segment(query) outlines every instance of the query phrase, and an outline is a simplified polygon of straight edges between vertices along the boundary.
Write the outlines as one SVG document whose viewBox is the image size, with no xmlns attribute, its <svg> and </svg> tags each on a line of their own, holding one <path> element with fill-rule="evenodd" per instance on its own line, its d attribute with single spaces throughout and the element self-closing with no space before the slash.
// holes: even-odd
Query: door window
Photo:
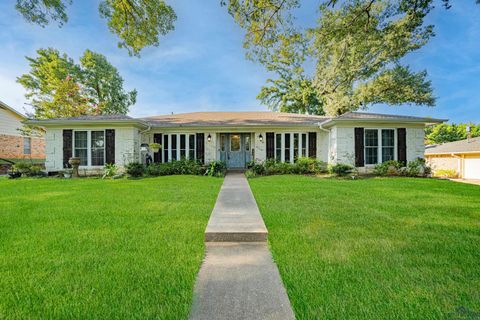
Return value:
<svg viewBox="0 0 480 320">
<path fill-rule="evenodd" d="M 236 134 L 234 134 L 230 136 L 230 151 L 234 152 L 235 151 L 240 151 L 240 143 L 241 145 L 240 139 L 240 135 Z"/>
</svg>

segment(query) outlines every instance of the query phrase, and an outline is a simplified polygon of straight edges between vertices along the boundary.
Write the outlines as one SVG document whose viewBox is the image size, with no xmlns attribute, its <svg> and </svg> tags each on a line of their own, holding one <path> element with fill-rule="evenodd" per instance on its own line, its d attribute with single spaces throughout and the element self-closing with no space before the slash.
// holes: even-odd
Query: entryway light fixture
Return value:
<svg viewBox="0 0 480 320">
<path fill-rule="evenodd" d="M 262 142 L 263 142 L 263 137 L 261 133 L 259 136 L 259 141 Z"/>
<path fill-rule="evenodd" d="M 211 142 L 211 138 L 212 138 L 210 134 L 209 134 L 207 138 L 207 141 L 210 142 Z"/>
</svg>

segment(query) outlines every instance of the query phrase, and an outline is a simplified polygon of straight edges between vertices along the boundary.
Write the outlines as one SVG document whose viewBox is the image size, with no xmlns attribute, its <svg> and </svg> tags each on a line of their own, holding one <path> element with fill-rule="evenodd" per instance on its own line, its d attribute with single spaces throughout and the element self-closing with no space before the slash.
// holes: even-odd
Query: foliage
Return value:
<svg viewBox="0 0 480 320">
<path fill-rule="evenodd" d="M 354 172 L 355 168 L 352 166 L 348 164 L 345 164 L 339 163 L 337 164 L 328 166 L 328 171 L 331 175 L 332 174 L 339 176 L 345 176 L 353 172 Z"/>
<path fill-rule="evenodd" d="M 130 163 L 125 166 L 126 172 L 126 173 L 132 177 L 136 177 L 135 178 L 143 176 L 145 172 L 145 166 L 141 163 L 135 162 L 131 162 L 133 163 Z"/>
<path fill-rule="evenodd" d="M 37 50 L 37 58 L 26 57 L 30 64 L 30 72 L 16 79 L 27 91 L 26 97 L 34 109 L 34 117 L 40 119 L 62 117 L 72 117 L 81 115 L 112 114 L 126 114 L 130 106 L 136 102 L 136 90 L 125 92 L 123 88 L 123 81 L 116 68 L 111 65 L 103 55 L 86 50 L 80 60 L 80 64 L 76 64 L 71 58 L 52 48 Z"/>
<path fill-rule="evenodd" d="M 32 177 L 45 176 L 45 174 L 42 170 L 44 169 L 40 165 L 26 162 L 16 162 L 12 167 L 12 171 L 17 172 L 18 172 L 23 176 Z"/>
<path fill-rule="evenodd" d="M 181 159 L 183 160 L 174 161 L 163 163 L 154 163 L 147 166 L 146 170 L 146 174 L 150 176 L 156 176 L 179 175 L 204 175 L 206 170 L 204 166 L 200 162 L 193 160 Z"/>
<path fill-rule="evenodd" d="M 458 174 L 456 170 L 450 169 L 441 169 L 437 170 L 433 170 L 435 171 L 433 172 L 435 177 L 450 178 L 458 178 Z"/>
<path fill-rule="evenodd" d="M 297 159 L 295 163 L 282 162 L 271 159 L 267 160 L 263 162 L 252 162 L 249 166 L 249 170 L 246 171 L 246 176 L 250 178 L 251 177 L 267 175 L 295 174 L 315 174 L 322 173 L 326 172 L 326 164 L 318 160 L 306 157 L 302 157 Z"/>
<path fill-rule="evenodd" d="M 394 176 L 399 174 L 399 170 L 403 167 L 403 163 L 395 160 L 390 160 L 379 164 L 375 165 L 374 170 L 374 174 L 382 176 Z"/>
<path fill-rule="evenodd" d="M 104 165 L 104 173 L 102 179 L 109 178 L 114 176 L 117 174 L 118 168 L 115 163 L 114 165 L 113 163 L 111 164 L 108 163 Z"/>
<path fill-rule="evenodd" d="M 430 167 L 426 165 L 425 159 L 421 158 L 418 158 L 414 160 L 409 162 L 408 162 L 407 166 L 403 167 L 399 170 L 399 174 L 404 176 L 413 177 L 425 177 L 431 174 L 431 169 Z"/>
<path fill-rule="evenodd" d="M 99 7 L 99 12 L 101 17 L 107 20 L 109 30 L 120 38 L 119 47 L 127 49 L 130 55 L 138 55 L 143 48 L 147 46 L 158 46 L 160 35 L 164 35 L 173 30 L 174 26 L 173 24 L 177 17 L 173 9 L 162 0 L 101 0 Z M 65 8 L 73 2 L 70 0 L 17 0 L 16 8 L 28 22 L 34 23 L 43 27 L 56 20 L 60 27 L 69 20 Z"/>
<path fill-rule="evenodd" d="M 429 25 L 425 26 L 424 21 L 431 9 L 433 0 L 410 1 L 368 0 L 324 1 L 319 11 L 318 27 L 303 29 L 294 25 L 292 13 L 301 3 L 295 0 L 285 1 L 270 0 L 244 1 L 237 0 L 229 3 L 229 12 L 238 24 L 247 31 L 244 42 L 248 57 L 263 64 L 268 71 L 276 72 L 279 78 L 266 80 L 269 85 L 262 88 L 258 98 L 271 109 L 292 112 L 336 115 L 381 103 L 392 105 L 403 104 L 414 104 L 431 106 L 435 103 L 430 82 L 425 71 L 416 72 L 400 62 L 403 57 L 425 45 L 433 35 L 433 27 Z M 317 64 L 314 74 L 305 73 L 305 65 Z"/>
<path fill-rule="evenodd" d="M 456 123 L 448 124 L 443 123 L 436 125 L 427 127 L 425 130 L 427 144 L 438 144 L 466 139 L 468 134 L 467 133 L 467 126 L 470 126 L 470 133 L 471 137 L 480 137 L 480 124 L 466 123 L 454 124 Z"/>
<path fill-rule="evenodd" d="M 205 172 L 205 175 L 213 177 L 221 177 L 225 176 L 227 168 L 225 162 L 221 161 L 211 161 L 207 166 L 207 168 Z"/>
</svg>

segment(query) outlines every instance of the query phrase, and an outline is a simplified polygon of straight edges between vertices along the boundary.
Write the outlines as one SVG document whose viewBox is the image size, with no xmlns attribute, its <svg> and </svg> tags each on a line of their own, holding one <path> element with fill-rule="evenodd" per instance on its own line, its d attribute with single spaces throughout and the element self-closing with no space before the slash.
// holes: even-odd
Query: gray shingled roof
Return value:
<svg viewBox="0 0 480 320">
<path fill-rule="evenodd" d="M 424 122 L 429 122 L 433 121 L 436 122 L 440 122 L 447 121 L 444 119 L 437 119 L 426 117 L 406 116 L 402 115 L 384 114 L 375 113 L 353 112 L 349 112 L 334 118 L 336 120 L 412 120 Z"/>
<path fill-rule="evenodd" d="M 198 112 L 177 114 L 157 116 L 148 117 L 140 119 L 156 127 L 166 127 L 211 126 L 260 126 L 264 125 L 271 126 L 311 126 L 330 118 L 322 116 L 298 114 L 289 113 L 271 112 Z"/>
<path fill-rule="evenodd" d="M 465 153 L 480 152 L 480 136 L 475 138 L 468 139 L 452 142 L 430 146 L 426 146 L 425 154 L 444 154 L 461 153 Z"/>
</svg>

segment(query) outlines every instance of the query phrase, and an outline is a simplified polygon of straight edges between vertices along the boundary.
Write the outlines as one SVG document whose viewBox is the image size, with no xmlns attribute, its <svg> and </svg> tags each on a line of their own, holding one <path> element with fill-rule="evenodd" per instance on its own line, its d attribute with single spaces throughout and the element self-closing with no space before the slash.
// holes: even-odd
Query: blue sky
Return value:
<svg viewBox="0 0 480 320">
<path fill-rule="evenodd" d="M 25 105 L 24 90 L 14 79 L 29 70 L 25 56 L 34 56 L 37 48 L 54 47 L 76 59 L 88 48 L 105 55 L 111 63 L 117 67 L 124 78 L 126 89 L 136 88 L 138 92 L 137 104 L 131 108 L 130 115 L 137 116 L 198 111 L 223 111 L 268 110 L 255 99 L 259 89 L 269 76 L 261 66 L 245 59 L 242 46 L 243 32 L 219 4 L 220 0 L 181 0 L 169 1 L 178 15 L 174 31 L 161 39 L 160 46 L 145 49 L 140 59 L 128 56 L 126 50 L 117 48 L 117 38 L 108 32 L 105 21 L 98 16 L 98 0 L 74 0 L 68 11 L 70 21 L 61 29 L 54 24 L 45 28 L 29 24 L 14 10 L 14 0 L 0 2 L 0 99 L 20 111 L 31 110 Z M 480 121 L 480 5 L 475 5 L 473 0 L 453 0 L 453 8 L 447 11 L 439 3 L 427 20 L 435 26 L 436 36 L 423 48 L 404 59 L 415 70 L 426 69 L 433 84 L 437 105 L 433 108 L 413 106 L 374 106 L 367 110 L 374 112 L 429 116 L 447 118 L 455 122 Z M 310 25 L 315 22 L 317 1 L 304 1 L 302 9 L 298 13 L 299 24 Z"/>
</svg>

